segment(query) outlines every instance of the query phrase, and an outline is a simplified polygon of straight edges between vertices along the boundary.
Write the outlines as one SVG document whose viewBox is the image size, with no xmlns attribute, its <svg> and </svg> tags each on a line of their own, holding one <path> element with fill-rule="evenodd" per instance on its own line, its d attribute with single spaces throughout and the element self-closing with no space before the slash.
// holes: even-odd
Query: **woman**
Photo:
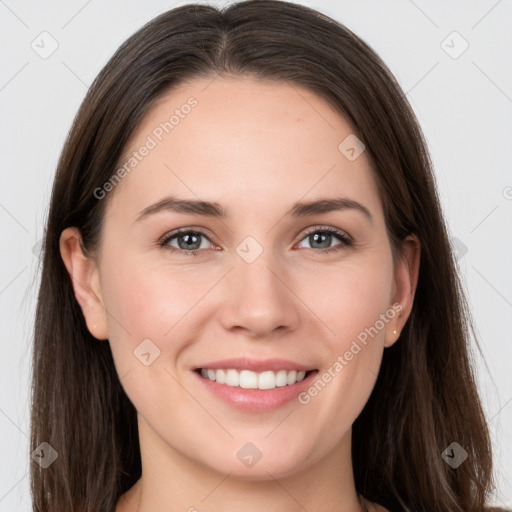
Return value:
<svg viewBox="0 0 512 512">
<path fill-rule="evenodd" d="M 47 224 L 42 277 L 35 328 L 32 445 L 55 451 L 52 463 L 32 466 L 34 510 L 142 512 L 161 510 L 218 511 L 243 510 L 408 511 L 484 511 L 493 484 L 489 435 L 468 357 L 469 315 L 452 257 L 426 145 L 414 115 L 396 81 L 377 55 L 346 27 L 311 9 L 278 0 L 240 2 L 223 10 L 197 5 L 182 6 L 158 16 L 125 42 L 97 77 L 81 106 L 59 162 Z"/>
</svg>

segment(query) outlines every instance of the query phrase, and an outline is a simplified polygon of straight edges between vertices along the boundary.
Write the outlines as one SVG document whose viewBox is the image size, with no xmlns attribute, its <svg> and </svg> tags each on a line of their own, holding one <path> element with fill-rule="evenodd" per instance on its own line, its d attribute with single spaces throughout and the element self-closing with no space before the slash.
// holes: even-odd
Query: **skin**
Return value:
<svg viewBox="0 0 512 512">
<path fill-rule="evenodd" d="M 380 198 L 365 151 L 351 162 L 337 148 L 352 131 L 351 126 L 322 99 L 301 87 L 249 78 L 218 77 L 191 81 L 170 92 L 150 110 L 127 146 L 127 154 L 141 147 L 156 127 L 193 95 L 199 104 L 109 193 L 99 249 L 94 258 L 83 255 L 79 246 L 80 231 L 68 227 L 61 235 L 61 254 L 74 283 L 75 293 L 93 337 L 109 341 L 121 383 L 137 410 L 143 472 L 141 479 L 119 502 L 115 512 L 178 510 L 208 512 L 254 511 L 287 512 L 302 510 L 355 512 L 363 510 L 355 492 L 350 450 L 352 424 L 366 403 L 374 385 L 384 350 L 396 341 L 411 311 L 418 276 L 420 246 L 414 235 L 403 241 L 402 258 L 394 268 Z M 202 363 L 241 355 L 258 359 L 277 357 L 304 363 L 325 372 L 362 332 L 398 302 L 402 308 L 306 406 L 294 400 L 277 410 L 257 413 L 238 411 L 210 394 L 190 370 Z M 217 201 L 232 213 L 224 219 L 165 210 L 136 222 L 141 210 L 172 194 L 181 198 Z M 294 202 L 341 196 L 358 201 L 371 212 L 372 221 L 353 208 L 295 218 L 284 215 Z M 204 231 L 198 256 L 175 252 L 158 245 L 159 239 L 179 227 Z M 321 253 L 305 229 L 334 227 L 351 236 L 354 245 L 347 246 L 334 235 L 322 247 L 331 247 L 331 253 Z M 142 340 L 150 338 L 161 354 L 147 367 L 132 354 Z M 249 265 L 235 250 L 248 235 L 254 238 L 264 251 Z M 250 469 L 240 462 L 236 454 L 248 441 L 258 447 L 263 457 Z M 385 510 L 368 502 L 368 510 Z M 178 251 L 179 238 L 169 243 Z"/>
</svg>

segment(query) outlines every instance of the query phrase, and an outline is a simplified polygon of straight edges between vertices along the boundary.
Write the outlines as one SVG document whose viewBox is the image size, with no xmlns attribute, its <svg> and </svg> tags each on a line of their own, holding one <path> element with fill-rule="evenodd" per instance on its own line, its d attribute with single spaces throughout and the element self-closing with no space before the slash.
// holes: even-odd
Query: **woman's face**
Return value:
<svg viewBox="0 0 512 512">
<path fill-rule="evenodd" d="M 169 458 L 249 479 L 284 476 L 349 451 L 351 426 L 367 401 L 375 382 L 384 348 L 396 340 L 408 314 L 414 280 L 401 262 L 394 269 L 381 203 L 364 148 L 352 132 L 351 126 L 320 98 L 301 87 L 243 78 L 200 79 L 180 86 L 155 105 L 134 134 L 119 165 L 118 181 L 106 185 L 97 195 L 108 202 L 101 235 L 99 255 L 90 283 L 100 303 L 84 310 L 91 331 L 99 338 L 108 338 L 121 383 L 138 412 L 141 447 L 148 457 L 165 462 Z M 200 368 L 207 369 L 216 383 L 201 375 Z"/>
</svg>

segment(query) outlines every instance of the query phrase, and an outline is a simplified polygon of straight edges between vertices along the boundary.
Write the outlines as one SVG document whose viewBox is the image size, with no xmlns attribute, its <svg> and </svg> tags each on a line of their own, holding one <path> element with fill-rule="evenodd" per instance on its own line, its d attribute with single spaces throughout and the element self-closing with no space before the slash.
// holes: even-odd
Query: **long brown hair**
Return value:
<svg viewBox="0 0 512 512">
<path fill-rule="evenodd" d="M 470 338 L 474 333 L 449 243 L 426 144 L 414 114 L 396 80 L 373 50 L 343 25 L 310 8 L 278 0 L 248 0 L 220 9 L 204 5 L 185 5 L 158 16 L 129 38 L 108 62 L 90 88 L 75 119 L 58 164 L 44 238 L 42 271 L 34 333 L 31 449 L 46 441 L 58 452 L 58 459 L 45 470 L 34 462 L 31 469 L 31 487 L 35 512 L 112 512 L 120 496 L 142 475 L 136 412 L 120 384 L 108 342 L 99 342 L 89 333 L 59 251 L 59 236 L 66 227 L 75 226 L 82 232 L 84 248 L 94 255 L 108 198 L 99 201 L 93 192 L 111 178 L 128 140 L 154 101 L 189 78 L 244 75 L 296 84 L 316 93 L 348 120 L 357 136 L 364 142 L 384 208 L 389 239 L 395 258 L 400 256 L 400 242 L 411 232 L 418 236 L 422 249 L 419 279 L 413 309 L 397 343 L 386 349 L 374 391 L 353 427 L 353 462 L 356 490 L 365 497 L 394 511 L 482 512 L 493 486 L 490 440 L 471 365 Z M 440 455 L 454 441 L 468 453 L 467 460 L 454 470 Z"/>
</svg>

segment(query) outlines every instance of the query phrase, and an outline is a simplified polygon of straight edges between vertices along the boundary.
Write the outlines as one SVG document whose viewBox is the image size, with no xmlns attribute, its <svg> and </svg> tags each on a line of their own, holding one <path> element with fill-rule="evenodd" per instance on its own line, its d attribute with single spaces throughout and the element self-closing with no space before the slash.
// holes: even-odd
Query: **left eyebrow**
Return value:
<svg viewBox="0 0 512 512">
<path fill-rule="evenodd" d="M 337 211 L 351 209 L 361 212 L 373 224 L 373 218 L 368 208 L 362 204 L 349 198 L 341 197 L 337 198 L 329 198 L 306 202 L 301 202 L 295 203 L 289 211 L 285 214 L 286 216 L 301 217 L 326 213 L 333 211 Z"/>
<path fill-rule="evenodd" d="M 139 214 L 135 222 L 137 222 L 151 215 L 164 211 L 168 211 L 214 217 L 223 219 L 230 216 L 230 212 L 217 202 L 204 201 L 200 200 L 181 199 L 171 196 L 163 199 L 158 202 L 143 209 Z M 360 203 L 349 198 L 341 197 L 337 198 L 327 198 L 306 202 L 297 202 L 286 212 L 285 216 L 302 217 L 326 213 L 333 211 L 339 211 L 351 209 L 361 212 L 373 224 L 373 218 L 368 208 Z"/>
</svg>

